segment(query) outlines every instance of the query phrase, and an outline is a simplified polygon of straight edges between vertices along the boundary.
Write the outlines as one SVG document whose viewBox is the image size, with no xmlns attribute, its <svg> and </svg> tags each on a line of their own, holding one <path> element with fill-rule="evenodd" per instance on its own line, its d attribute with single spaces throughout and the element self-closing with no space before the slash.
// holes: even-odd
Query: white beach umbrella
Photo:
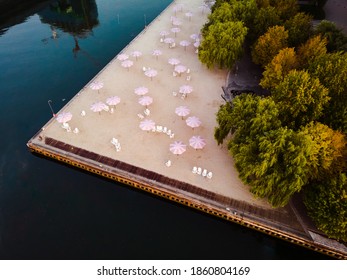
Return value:
<svg viewBox="0 0 347 280">
<path fill-rule="evenodd" d="M 139 126 L 142 130 L 146 131 L 150 131 L 154 129 L 155 129 L 155 122 L 152 120 L 148 119 L 144 119 L 144 120 L 140 122 Z"/>
<path fill-rule="evenodd" d="M 178 27 L 173 27 L 172 29 L 171 27 L 171 32 L 175 34 L 175 38 L 176 36 L 176 34 L 182 30 Z"/>
<path fill-rule="evenodd" d="M 133 58 L 134 56 L 136 60 L 140 57 L 142 56 L 142 52 L 138 51 L 133 51 L 131 54 Z"/>
<path fill-rule="evenodd" d="M 150 91 L 149 90 L 147 87 L 141 86 L 136 88 L 135 87 L 134 93 L 137 95 L 141 96 L 146 94 Z"/>
<path fill-rule="evenodd" d="M 119 104 L 121 100 L 122 99 L 118 96 L 112 96 L 106 99 L 106 103 L 111 106 L 115 106 Z"/>
<path fill-rule="evenodd" d="M 201 122 L 199 118 L 195 116 L 190 116 L 192 117 L 188 117 L 186 120 L 186 124 L 194 129 L 195 128 L 200 126 L 202 122 Z"/>
<path fill-rule="evenodd" d="M 180 64 L 180 60 L 176 58 L 169 58 L 168 61 L 169 64 L 175 66 L 179 64 Z"/>
<path fill-rule="evenodd" d="M 153 50 L 153 51 L 152 55 L 156 57 L 157 60 L 158 58 L 158 56 L 162 55 L 162 51 L 158 49 L 157 49 Z"/>
<path fill-rule="evenodd" d="M 122 61 L 121 65 L 123 66 L 121 67 L 127 68 L 128 72 L 129 70 L 129 68 L 134 65 L 133 61 L 129 60 L 126 60 Z"/>
<path fill-rule="evenodd" d="M 148 107 L 147 106 L 151 104 L 152 104 L 153 100 L 153 98 L 149 96 L 143 96 L 141 97 L 140 97 L 138 101 L 140 105 Z"/>
<path fill-rule="evenodd" d="M 144 73 L 146 76 L 151 78 L 151 81 L 153 77 L 157 76 L 157 72 L 158 74 L 157 70 L 153 69 L 148 69 L 150 70 L 145 71 L 145 73 Z"/>
<path fill-rule="evenodd" d="M 205 139 L 200 136 L 192 136 L 189 140 L 189 145 L 196 150 L 199 149 L 203 149 L 206 144 L 206 143 Z"/>
<path fill-rule="evenodd" d="M 180 106 L 175 109 L 175 113 L 179 116 L 183 117 L 182 118 L 190 114 L 190 109 L 186 106 Z"/>
<path fill-rule="evenodd" d="M 88 86 L 93 90 L 97 90 L 99 94 L 99 90 L 104 86 L 103 82 L 98 81 L 94 81 Z"/>
<path fill-rule="evenodd" d="M 101 102 L 97 102 L 93 104 L 92 104 L 90 108 L 93 112 L 98 112 L 100 115 L 100 112 L 104 110 L 107 111 L 108 111 L 109 108 L 105 103 Z"/>
<path fill-rule="evenodd" d="M 121 61 L 127 60 L 129 57 L 127 54 L 123 53 L 118 55 L 117 54 L 117 59 Z"/>
<path fill-rule="evenodd" d="M 60 123 L 65 123 L 71 120 L 72 118 L 72 113 L 68 112 L 63 112 L 59 114 L 58 114 L 56 118 L 56 120 Z"/>
<path fill-rule="evenodd" d="M 193 87 L 189 85 L 183 85 L 179 88 L 179 92 L 183 94 L 188 94 L 192 92 L 193 91 Z"/>
<path fill-rule="evenodd" d="M 184 47 L 185 51 L 187 49 L 185 48 L 191 44 L 190 42 L 186 40 L 182 40 L 181 42 L 180 40 L 180 45 Z"/>
<path fill-rule="evenodd" d="M 187 68 L 186 66 L 179 64 L 181 65 L 176 65 L 174 69 L 180 76 L 182 72 L 183 73 L 186 72 Z"/>
<path fill-rule="evenodd" d="M 186 145 L 181 141 L 175 141 L 174 143 L 170 144 L 170 148 L 169 149 L 173 154 L 178 155 L 183 154 L 186 150 Z"/>
</svg>

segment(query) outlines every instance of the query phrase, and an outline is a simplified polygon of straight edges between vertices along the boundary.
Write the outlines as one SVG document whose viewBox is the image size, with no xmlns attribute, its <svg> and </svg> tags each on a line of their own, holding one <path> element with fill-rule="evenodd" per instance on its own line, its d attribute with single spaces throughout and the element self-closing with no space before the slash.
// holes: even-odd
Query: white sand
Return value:
<svg viewBox="0 0 347 280">
<path fill-rule="evenodd" d="M 225 146 L 219 147 L 214 139 L 213 135 L 216 124 L 215 115 L 223 101 L 221 97 L 222 91 L 221 87 L 225 85 L 227 74 L 225 70 L 209 70 L 203 65 L 199 61 L 192 44 L 185 49 L 178 44 L 182 40 L 194 41 L 189 36 L 194 33 L 198 33 L 207 19 L 207 15 L 198 7 L 203 4 L 203 0 L 180 0 L 173 3 L 143 32 L 122 52 L 130 55 L 132 51 L 139 50 L 144 54 L 136 60 L 130 56 L 135 63 L 128 71 L 121 66 L 121 62 L 115 58 L 92 80 L 102 81 L 104 86 L 99 93 L 90 89 L 88 85 L 79 92 L 60 112 L 67 111 L 73 113 L 73 118 L 69 123 L 72 128 L 78 127 L 81 132 L 77 134 L 65 132 L 57 121 L 47 123 L 43 135 L 82 148 L 143 168 L 148 169 L 172 178 L 239 200 L 262 207 L 271 208 L 266 201 L 254 199 L 249 192 L 249 188 L 241 182 L 234 167 L 233 161 Z M 134 92 L 134 88 L 144 86 L 149 88 L 149 94 L 155 101 L 148 107 L 151 112 L 149 118 L 155 121 L 157 125 L 165 126 L 176 134 L 173 140 L 163 133 L 144 132 L 139 127 L 140 120 L 136 114 L 143 113 L 145 108 L 138 103 L 138 97 Z M 175 14 L 182 22 L 181 31 L 176 36 L 172 33 L 166 37 L 175 37 L 177 47 L 170 49 L 167 44 L 160 42 L 160 31 L 165 30 L 169 31 L 173 27 L 169 18 L 175 15 L 173 8 L 179 3 L 185 4 L 183 10 Z M 95 113 L 89 109 L 94 102 L 101 101 L 105 102 L 107 98 L 114 95 L 121 97 L 121 103 L 117 105 L 114 113 L 107 112 Z M 184 120 L 175 114 L 175 108 L 181 105 L 187 105 L 191 110 L 191 116 L 198 116 L 202 122 L 202 126 L 194 130 L 186 125 Z M 191 69 L 191 81 L 185 81 L 188 74 L 184 73 L 179 77 L 172 76 L 173 68 L 167 61 L 172 57 L 180 59 L 181 63 Z M 195 150 L 189 146 L 188 139 L 194 135 L 200 135 L 206 139 L 207 144 L 203 150 Z M 169 150 L 169 144 L 178 139 L 188 145 L 185 153 L 178 156 L 172 154 Z M 182 84 L 188 84 L 193 87 L 193 91 L 184 101 L 178 96 L 172 96 L 173 90 L 177 92 Z M 213 179 L 208 179 L 192 173 L 193 166 L 198 166 L 213 172 Z M 158 75 L 152 79 L 145 76 L 142 70 L 143 66 L 158 70 Z M 121 145 L 121 151 L 117 152 L 110 142 L 113 137 L 117 138 Z M 152 54 L 154 49 L 161 49 L 163 54 L 156 59 Z M 189 11 L 194 14 L 190 19 L 184 14 Z M 172 163 L 171 167 L 165 166 L 165 162 L 170 159 Z M 86 110 L 86 116 L 80 116 L 82 110 Z"/>
</svg>

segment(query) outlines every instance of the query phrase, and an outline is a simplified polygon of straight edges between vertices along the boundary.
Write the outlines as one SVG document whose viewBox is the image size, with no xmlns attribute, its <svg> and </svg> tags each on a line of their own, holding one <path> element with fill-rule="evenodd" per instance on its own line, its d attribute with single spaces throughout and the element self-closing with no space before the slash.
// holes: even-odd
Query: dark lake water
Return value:
<svg viewBox="0 0 347 280">
<path fill-rule="evenodd" d="M 326 256 L 265 235 L 194 211 L 152 196 L 31 154 L 25 144 L 47 121 L 52 115 L 47 100 L 52 100 L 53 109 L 58 110 L 90 80 L 135 36 L 172 1 L 166 0 L 71 0 L 67 1 L 52 1 L 48 4 L 32 5 L 23 9 L 0 23 L 0 95 L 1 99 L 0 122 L 0 224 L 0 259 L 326 259 Z"/>
</svg>

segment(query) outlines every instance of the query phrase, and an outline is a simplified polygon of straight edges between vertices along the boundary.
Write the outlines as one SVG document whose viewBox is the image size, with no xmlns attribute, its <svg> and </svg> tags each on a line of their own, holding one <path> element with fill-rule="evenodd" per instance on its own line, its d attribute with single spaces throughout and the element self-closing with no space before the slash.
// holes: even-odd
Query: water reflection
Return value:
<svg viewBox="0 0 347 280">
<path fill-rule="evenodd" d="M 94 0 L 57 0 L 51 2 L 46 8 L 37 13 L 39 16 L 42 23 L 49 24 L 53 34 L 49 37 L 41 40 L 46 44 L 50 39 L 57 40 L 60 36 L 57 30 L 60 30 L 64 33 L 70 34 L 73 37 L 74 45 L 72 49 L 75 59 L 81 50 L 78 39 L 87 37 L 93 33 L 93 28 L 99 25 L 97 6 Z"/>
</svg>

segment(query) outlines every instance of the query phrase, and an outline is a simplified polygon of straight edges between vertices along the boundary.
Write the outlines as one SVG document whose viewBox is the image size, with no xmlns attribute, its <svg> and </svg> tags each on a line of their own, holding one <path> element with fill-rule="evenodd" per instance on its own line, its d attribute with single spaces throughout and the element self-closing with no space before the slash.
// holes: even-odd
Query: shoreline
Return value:
<svg viewBox="0 0 347 280">
<path fill-rule="evenodd" d="M 53 117 L 27 144 L 31 151 L 67 164 L 170 200 L 288 241 L 325 254 L 339 258 L 347 258 L 346 252 L 329 244 L 321 244 L 306 232 L 290 206 L 279 209 L 273 209 L 263 200 L 255 200 L 239 179 L 231 158 L 224 147 L 218 147 L 213 138 L 213 129 L 215 125 L 215 114 L 220 104 L 224 103 L 221 97 L 221 86 L 225 86 L 227 73 L 220 70 L 208 70 L 201 65 L 192 46 L 182 49 L 177 40 L 187 38 L 191 33 L 198 32 L 207 15 L 195 10 L 196 16 L 188 20 L 183 14 L 190 9 L 195 9 L 204 2 L 200 0 L 182 1 L 173 2 L 120 52 L 122 53 L 138 49 L 147 54 L 155 48 L 161 48 L 164 54 L 156 60 L 150 55 L 144 55 L 134 62 L 134 66 L 127 70 L 121 67 L 120 63 L 115 57 L 84 87 L 59 112 L 70 110 L 74 115 L 70 125 L 79 128 L 80 134 L 67 133 Z M 145 132 L 138 128 L 139 120 L 136 115 L 144 110 L 138 103 L 132 89 L 145 84 L 150 90 L 149 96 L 153 96 L 154 102 L 149 107 L 151 113 L 150 117 L 173 129 L 176 135 L 172 140 L 161 133 Z M 159 41 L 159 30 L 170 28 L 170 9 L 178 3 L 185 3 L 185 11 L 177 15 L 186 25 L 181 26 L 181 32 L 177 34 L 176 47 L 171 49 Z M 185 100 L 171 95 L 181 83 L 188 83 L 185 79 L 187 75 L 172 77 L 172 66 L 167 64 L 167 58 L 176 56 L 191 69 L 192 80 L 188 82 L 195 89 Z M 183 155 L 177 156 L 170 154 L 168 147 L 173 140 L 182 140 L 186 142 L 190 135 L 197 133 L 203 135 L 207 143 L 206 148 L 200 151 L 187 150 Z M 201 118 L 203 123 L 202 127 L 192 130 L 186 127 L 181 119 L 172 113 L 174 108 L 183 104 L 188 105 L 193 113 Z M 91 104 L 116 93 L 123 100 L 116 108 L 114 114 L 107 112 L 97 114 L 88 110 Z M 213 179 L 208 179 L 192 173 L 191 167 L 198 165 L 213 171 Z M 144 66 L 158 68 L 158 76 L 150 80 L 141 72 Z M 99 93 L 91 90 L 88 86 L 97 79 L 102 80 L 105 86 Z M 111 137 L 117 137 L 122 145 L 122 151 L 116 152 L 110 143 Z M 169 168 L 164 164 L 167 159 L 172 160 L 173 165 Z M 87 111 L 87 117 L 78 116 L 82 109 Z"/>
</svg>

